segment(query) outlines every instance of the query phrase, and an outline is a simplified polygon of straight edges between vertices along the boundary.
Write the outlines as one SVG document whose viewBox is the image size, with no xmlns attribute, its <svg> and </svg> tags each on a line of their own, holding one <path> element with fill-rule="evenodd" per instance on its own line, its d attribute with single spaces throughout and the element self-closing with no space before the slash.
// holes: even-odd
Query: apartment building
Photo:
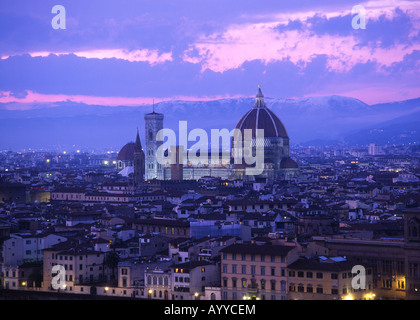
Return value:
<svg viewBox="0 0 420 320">
<path fill-rule="evenodd" d="M 223 300 L 238 300 L 242 299 L 253 300 L 287 300 L 288 286 L 287 266 L 298 259 L 298 250 L 296 246 L 278 245 L 235 244 L 233 244 L 221 250 L 221 295 Z"/>
<path fill-rule="evenodd" d="M 67 238 L 53 234 L 35 234 L 35 235 L 24 233 L 15 233 L 10 235 L 10 238 L 3 242 L 3 266 L 17 266 L 31 262 L 41 262 L 43 259 L 43 250 L 61 242 L 67 241 Z"/>
<path fill-rule="evenodd" d="M 373 290 L 372 267 L 364 268 L 364 280 L 362 284 L 365 289 L 360 290 L 353 286 L 353 280 L 357 274 L 352 272 L 357 263 L 345 260 L 337 260 L 329 258 L 321 259 L 317 257 L 312 259 L 300 259 L 288 266 L 289 288 L 288 286 L 289 299 L 296 300 L 355 300 L 366 299 L 370 300 L 376 297 Z"/>
<path fill-rule="evenodd" d="M 171 277 L 171 300 L 187 300 L 204 299 L 205 295 L 205 287 L 217 286 L 220 282 L 220 265 L 206 261 L 191 261 L 189 262 L 173 265 L 170 267 Z"/>
<path fill-rule="evenodd" d="M 69 243 L 65 242 L 44 250 L 43 265 L 43 291 L 55 290 L 52 286 L 52 280 L 56 275 L 53 271 L 53 267 L 57 265 L 63 266 L 65 271 L 65 287 L 64 290 L 71 292 L 80 293 L 82 292 L 75 292 L 75 285 L 90 284 L 106 280 L 108 277 L 104 270 L 104 263 L 105 252 L 95 251 L 87 247 L 81 246 L 79 247 Z M 93 294 L 97 292 L 89 292 Z"/>
</svg>

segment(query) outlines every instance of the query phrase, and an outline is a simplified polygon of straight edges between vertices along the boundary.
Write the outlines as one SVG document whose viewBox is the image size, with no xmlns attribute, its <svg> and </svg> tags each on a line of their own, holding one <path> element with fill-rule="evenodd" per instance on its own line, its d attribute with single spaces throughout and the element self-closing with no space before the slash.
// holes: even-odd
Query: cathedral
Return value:
<svg viewBox="0 0 420 320">
<path fill-rule="evenodd" d="M 163 142 L 156 139 L 157 134 L 163 127 L 164 115 L 155 111 L 145 114 L 145 145 L 143 150 L 137 129 L 136 143 L 131 142 L 125 145 L 118 154 L 117 167 L 122 175 L 132 175 L 136 184 L 146 180 L 197 180 L 203 177 L 219 177 L 226 180 L 233 180 L 237 179 L 252 180 L 263 178 L 274 180 L 290 180 L 298 176 L 299 172 L 298 165 L 290 156 L 289 138 L 286 129 L 280 119 L 266 106 L 262 92 L 259 86 L 254 105 L 243 116 L 238 122 L 234 132 L 239 132 L 243 138 L 239 144 L 234 142 L 234 137 L 232 137 L 231 144 L 230 163 L 211 163 L 210 158 L 203 163 L 193 164 L 189 161 L 183 161 L 179 159 L 187 159 L 187 155 L 183 150 L 183 146 L 174 146 L 165 152 L 174 152 L 178 161 L 174 163 L 160 164 L 157 158 L 157 151 Z M 257 175 L 246 175 L 247 168 L 252 166 L 243 161 L 235 161 L 239 151 L 246 145 L 253 147 L 261 146 L 264 154 L 264 161 L 262 171 Z M 259 129 L 265 130 L 263 138 L 258 137 Z"/>
</svg>

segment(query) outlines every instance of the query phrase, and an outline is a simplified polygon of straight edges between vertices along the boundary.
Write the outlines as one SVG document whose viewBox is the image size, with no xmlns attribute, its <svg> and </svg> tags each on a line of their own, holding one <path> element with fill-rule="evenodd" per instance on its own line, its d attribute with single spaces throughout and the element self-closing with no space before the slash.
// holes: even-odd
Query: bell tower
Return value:
<svg viewBox="0 0 420 320">
<path fill-rule="evenodd" d="M 163 180 L 164 178 L 164 169 L 162 164 L 158 163 L 156 155 L 157 150 L 164 141 L 157 141 L 156 137 L 159 130 L 163 129 L 163 123 L 164 115 L 160 113 L 156 113 L 153 105 L 153 112 L 144 115 L 145 123 L 145 179 L 150 180 L 154 179 Z"/>
</svg>

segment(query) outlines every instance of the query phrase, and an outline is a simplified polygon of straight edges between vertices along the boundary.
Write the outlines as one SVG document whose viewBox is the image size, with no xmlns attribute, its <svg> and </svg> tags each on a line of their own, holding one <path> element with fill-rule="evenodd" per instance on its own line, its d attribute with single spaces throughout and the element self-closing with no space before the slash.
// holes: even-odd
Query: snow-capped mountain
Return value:
<svg viewBox="0 0 420 320">
<path fill-rule="evenodd" d="M 133 107 L 112 107 L 87 105 L 67 101 L 54 106 L 38 105 L 35 109 L 19 111 L 7 109 L 15 106 L 0 104 L 0 134 L 3 138 L 0 142 L 0 148 L 16 150 L 30 146 L 34 148 L 49 146 L 84 146 L 90 148 L 114 147 L 118 149 L 128 142 L 134 140 L 137 126 L 140 130 L 141 136 L 144 142 L 144 114 L 152 111 L 152 105 Z M 377 127 L 384 123 L 392 126 L 392 121 L 397 121 L 401 128 L 406 121 L 420 121 L 417 117 L 409 117 L 420 111 L 420 98 L 406 101 L 373 105 L 369 105 L 357 99 L 333 95 L 334 96 L 311 97 L 296 99 L 265 98 L 266 105 L 275 112 L 284 124 L 292 143 L 301 143 L 312 140 L 333 140 L 344 141 L 344 138 L 368 129 Z M 210 131 L 210 129 L 233 129 L 243 114 L 254 105 L 254 97 L 248 98 L 226 99 L 210 101 L 168 101 L 155 104 L 155 110 L 165 115 L 164 126 L 178 132 L 179 121 L 187 121 L 189 130 L 200 128 Z"/>
</svg>

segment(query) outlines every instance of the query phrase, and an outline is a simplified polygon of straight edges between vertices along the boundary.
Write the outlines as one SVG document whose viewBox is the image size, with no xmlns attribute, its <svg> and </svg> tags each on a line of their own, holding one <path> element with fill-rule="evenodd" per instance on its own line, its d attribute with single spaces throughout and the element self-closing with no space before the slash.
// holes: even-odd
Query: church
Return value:
<svg viewBox="0 0 420 320">
<path fill-rule="evenodd" d="M 219 177 L 225 180 L 253 180 L 261 178 L 273 180 L 290 180 L 299 176 L 299 169 L 297 164 L 290 156 L 289 137 L 285 127 L 277 115 L 266 106 L 261 88 L 259 87 L 255 99 L 255 103 L 242 117 L 238 122 L 234 132 L 240 132 L 244 138 L 240 145 L 236 145 L 232 136 L 230 162 L 213 164 L 210 160 L 203 163 L 193 164 L 189 161 L 181 161 L 188 158 L 183 146 L 171 146 L 170 150 L 166 150 L 166 154 L 175 153 L 176 162 L 163 164 L 158 161 L 157 154 L 159 148 L 163 142 L 156 139 L 158 131 L 164 128 L 164 114 L 153 111 L 144 115 L 145 125 L 145 143 L 143 148 L 140 141 L 138 130 L 135 143 L 131 142 L 125 145 L 118 154 L 117 163 L 117 168 L 122 175 L 132 175 L 136 183 L 149 180 L 197 180 L 203 177 Z M 258 145 L 263 147 L 264 159 L 262 172 L 257 175 L 246 175 L 247 167 L 252 166 L 243 161 L 234 161 L 238 152 L 245 145 L 249 145 L 254 148 Z M 257 133 L 259 129 L 264 130 L 264 135 L 261 139 Z M 252 135 L 246 135 L 246 131 Z"/>
</svg>

